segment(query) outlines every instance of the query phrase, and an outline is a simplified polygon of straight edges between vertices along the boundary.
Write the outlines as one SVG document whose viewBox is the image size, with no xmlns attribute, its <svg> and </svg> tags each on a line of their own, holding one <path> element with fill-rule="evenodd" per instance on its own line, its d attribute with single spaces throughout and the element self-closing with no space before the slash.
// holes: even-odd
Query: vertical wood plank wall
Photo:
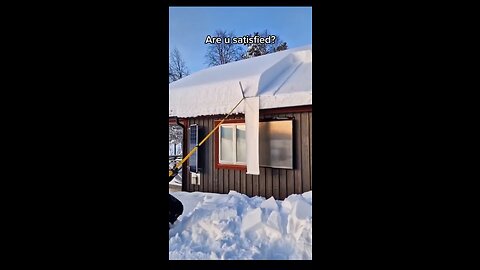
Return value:
<svg viewBox="0 0 480 270">
<path fill-rule="evenodd" d="M 192 185 L 189 172 L 187 175 L 186 184 L 187 191 L 191 192 L 195 191 L 221 193 L 227 193 L 232 190 L 251 196 L 260 196 L 268 198 L 272 196 L 276 199 L 282 200 L 292 194 L 299 194 L 313 189 L 312 188 L 312 112 L 302 112 L 298 113 L 288 113 L 272 115 L 261 115 L 260 118 L 269 118 L 273 116 L 288 117 L 294 117 L 293 128 L 294 160 L 294 169 L 282 169 L 276 168 L 260 167 L 260 175 L 247 175 L 245 171 L 222 169 L 215 169 L 214 150 L 214 140 L 213 135 L 198 149 L 199 156 L 202 160 L 199 167 L 202 169 L 201 176 L 201 181 L 200 185 Z M 198 124 L 200 131 L 199 141 L 205 137 L 214 127 L 214 120 L 223 119 L 219 116 L 217 117 L 198 117 L 189 119 L 189 124 Z M 230 117 L 231 118 L 243 118 L 243 115 Z"/>
</svg>

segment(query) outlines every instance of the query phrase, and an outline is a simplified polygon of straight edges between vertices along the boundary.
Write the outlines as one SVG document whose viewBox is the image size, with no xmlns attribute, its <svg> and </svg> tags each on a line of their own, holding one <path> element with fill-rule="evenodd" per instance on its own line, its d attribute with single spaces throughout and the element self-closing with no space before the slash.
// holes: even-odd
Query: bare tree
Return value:
<svg viewBox="0 0 480 270">
<path fill-rule="evenodd" d="M 169 125 L 169 142 L 177 144 L 182 143 L 183 137 L 183 129 L 179 126 L 173 125 Z"/>
<path fill-rule="evenodd" d="M 235 44 L 232 42 L 227 43 L 223 42 L 226 38 L 232 40 L 235 36 L 232 32 L 228 32 L 224 30 L 216 30 L 214 36 L 221 38 L 222 42 L 210 44 L 208 44 L 207 52 L 205 56 L 206 58 L 206 63 L 209 66 L 215 66 L 224 64 L 242 59 L 242 48 L 239 44 Z"/>
<path fill-rule="evenodd" d="M 179 51 L 176 47 L 170 54 L 169 65 L 169 81 L 170 83 L 174 81 L 178 80 L 188 75 L 189 75 L 189 71 L 184 60 L 183 60 Z"/>
</svg>

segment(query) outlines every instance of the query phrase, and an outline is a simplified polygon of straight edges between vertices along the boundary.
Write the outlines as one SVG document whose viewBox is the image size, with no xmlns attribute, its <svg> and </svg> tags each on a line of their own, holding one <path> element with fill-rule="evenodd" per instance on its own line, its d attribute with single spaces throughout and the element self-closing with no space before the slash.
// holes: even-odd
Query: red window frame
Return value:
<svg viewBox="0 0 480 270">
<path fill-rule="evenodd" d="M 229 169 L 246 171 L 248 166 L 244 165 L 224 164 L 219 163 L 219 132 L 220 126 L 215 132 L 215 169 Z M 227 119 L 221 124 L 245 123 L 245 119 Z M 214 126 L 216 126 L 222 121 L 220 120 L 215 120 L 214 122 Z"/>
</svg>

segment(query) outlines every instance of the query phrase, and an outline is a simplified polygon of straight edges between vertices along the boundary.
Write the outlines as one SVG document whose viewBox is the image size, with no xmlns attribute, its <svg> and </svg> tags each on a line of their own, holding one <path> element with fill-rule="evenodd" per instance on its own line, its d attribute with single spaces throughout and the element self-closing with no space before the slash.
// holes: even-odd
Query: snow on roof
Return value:
<svg viewBox="0 0 480 270">
<path fill-rule="evenodd" d="M 192 117 L 206 115 L 227 114 L 243 98 L 239 82 L 241 82 L 245 97 L 260 96 L 260 109 L 296 106 L 312 104 L 312 49 L 311 45 L 287 50 L 217 66 L 202 70 L 169 84 L 169 116 Z M 233 113 L 244 113 L 244 107 L 241 103 Z"/>
</svg>

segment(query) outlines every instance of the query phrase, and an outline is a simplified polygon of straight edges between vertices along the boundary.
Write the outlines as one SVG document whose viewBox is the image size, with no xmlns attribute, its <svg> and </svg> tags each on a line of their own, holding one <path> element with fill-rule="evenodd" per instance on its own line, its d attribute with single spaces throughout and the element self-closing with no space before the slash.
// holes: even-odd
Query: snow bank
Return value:
<svg viewBox="0 0 480 270">
<path fill-rule="evenodd" d="M 272 197 L 268 199 L 256 196 L 252 198 L 231 190 L 229 194 L 219 194 L 196 192 L 191 193 L 183 192 L 171 193 L 184 204 L 184 212 L 169 232 L 169 256 L 170 260 L 195 259 L 267 259 L 312 259 L 312 196 L 310 191 L 301 195 L 291 195 L 283 201 L 276 200 Z"/>
</svg>

